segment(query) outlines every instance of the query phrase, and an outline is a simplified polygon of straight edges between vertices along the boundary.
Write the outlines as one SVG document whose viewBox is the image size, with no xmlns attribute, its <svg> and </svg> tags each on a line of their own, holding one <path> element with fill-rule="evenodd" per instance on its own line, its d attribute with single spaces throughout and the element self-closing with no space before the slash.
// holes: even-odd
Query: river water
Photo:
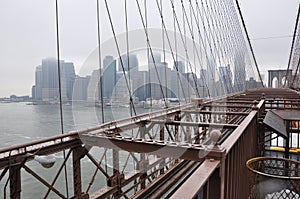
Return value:
<svg viewBox="0 0 300 199">
<path fill-rule="evenodd" d="M 62 134 L 60 123 L 60 113 L 58 105 L 29 105 L 25 103 L 0 103 L 0 148 L 11 146 L 51 136 Z M 96 107 L 79 104 L 74 104 L 72 105 L 64 105 L 63 110 L 64 132 L 68 132 L 72 130 L 81 130 L 90 127 L 94 127 L 101 123 L 101 109 Z M 33 177 L 22 169 L 22 198 L 27 199 L 40 198 L 44 198 L 47 188 L 39 182 Z M 31 161 L 26 163 L 32 169 L 37 173 L 42 176 L 50 182 L 52 181 L 63 160 L 62 152 L 57 154 L 55 154 L 56 162 L 53 168 L 47 169 L 44 168 L 35 161 Z M 104 110 L 105 120 L 108 121 L 123 118 L 130 116 L 129 108 L 107 108 Z M 86 166 L 89 160 L 83 158 L 82 163 L 82 176 L 84 187 L 86 187 L 90 179 L 91 174 L 95 171 L 95 167 Z M 9 198 L 9 183 L 5 189 L 6 177 L 0 183 L 0 198 Z M 56 188 L 65 194 L 64 175 L 62 174 L 55 185 Z M 72 197 L 72 170 L 71 159 L 68 163 L 68 177 L 70 194 Z M 103 186 L 105 183 L 105 178 L 98 174 L 98 180 Z M 137 112 L 142 113 L 149 110 L 144 109 L 137 109 Z M 49 198 L 58 198 L 56 194 L 51 193 Z M 90 190 L 96 190 L 100 187 L 94 187 Z M 100 154 L 102 149 L 97 148 L 98 153 L 100 149 Z"/>
</svg>

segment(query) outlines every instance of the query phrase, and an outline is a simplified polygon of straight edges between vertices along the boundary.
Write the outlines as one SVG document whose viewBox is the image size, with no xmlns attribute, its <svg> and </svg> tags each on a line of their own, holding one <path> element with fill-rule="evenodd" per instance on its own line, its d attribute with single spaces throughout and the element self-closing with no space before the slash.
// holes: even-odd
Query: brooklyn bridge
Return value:
<svg viewBox="0 0 300 199">
<path fill-rule="evenodd" d="M 247 29 L 238 1 L 230 0 L 209 0 L 170 1 L 154 0 L 149 1 L 133 0 L 117 1 L 96 0 L 95 19 L 91 19 L 91 23 L 96 23 L 97 29 L 95 36 L 97 47 L 86 62 L 82 70 L 88 70 L 90 80 L 86 87 L 85 100 L 81 99 L 77 91 L 82 88 L 81 82 L 75 80 L 73 87 L 73 99 L 66 99 L 68 92 L 63 88 L 66 84 L 62 71 L 62 59 L 61 50 L 64 44 L 61 36 L 64 30 L 60 18 L 61 8 L 58 0 L 56 0 L 54 8 L 55 17 L 57 76 L 57 105 L 60 109 L 60 118 L 61 130 L 57 135 L 0 149 L 0 198 L 25 198 L 24 191 L 30 187 L 30 183 L 24 183 L 24 177 L 38 183 L 40 188 L 35 198 L 72 198 L 76 199 L 99 198 L 195 198 L 208 199 L 285 198 L 300 198 L 300 96 L 299 91 L 300 39 L 299 12 L 296 13 L 294 33 L 286 69 L 268 71 L 268 85 L 264 84 Z M 77 107 L 93 106 L 99 124 L 86 128 L 77 128 L 69 132 L 65 132 L 63 108 L 71 105 L 75 113 Z M 41 88 L 39 92 L 35 84 L 35 95 L 41 94 L 41 100 L 50 99 L 55 90 Z M 107 110 L 113 111 L 122 108 L 129 114 L 125 117 L 106 117 Z M 137 57 L 145 63 L 134 64 Z M 39 170 L 35 166 L 40 163 L 45 169 Z M 64 159 L 59 162 L 54 158 L 61 155 Z M 109 39 L 104 40 L 103 30 Z M 112 70 L 116 70 L 116 59 L 118 64 L 118 72 Z M 77 115 L 77 119 L 85 116 Z"/>
</svg>

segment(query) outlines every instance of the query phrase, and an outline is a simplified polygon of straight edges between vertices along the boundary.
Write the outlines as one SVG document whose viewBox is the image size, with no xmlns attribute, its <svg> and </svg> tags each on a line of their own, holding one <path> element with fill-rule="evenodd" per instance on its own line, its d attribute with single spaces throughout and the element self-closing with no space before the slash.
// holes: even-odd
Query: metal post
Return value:
<svg viewBox="0 0 300 199">
<path fill-rule="evenodd" d="M 13 199 L 20 199 L 21 197 L 21 167 L 20 165 L 16 165 L 9 168 L 9 172 L 10 188 L 10 198 Z"/>
<path fill-rule="evenodd" d="M 287 121 L 285 121 L 286 127 L 287 137 L 285 143 L 285 158 L 289 159 L 289 155 L 290 143 L 290 135 L 289 122 Z"/>
<path fill-rule="evenodd" d="M 88 198 L 88 195 L 84 195 L 82 192 L 82 188 L 81 173 L 81 160 L 88 151 L 83 147 L 77 147 L 73 149 L 73 154 L 72 152 L 73 158 L 73 175 L 74 191 L 74 195 L 76 199 L 81 199 Z"/>
<path fill-rule="evenodd" d="M 210 178 L 208 182 L 209 186 L 208 184 L 208 191 L 209 199 L 219 199 L 220 197 L 221 192 L 220 191 L 221 186 L 220 173 L 220 168 L 216 170 L 215 170 L 211 177 Z"/>
<path fill-rule="evenodd" d="M 163 141 L 165 136 L 164 135 L 164 125 L 162 124 L 160 124 L 160 140 L 162 140 Z M 160 163 L 160 167 L 161 167 L 160 171 L 160 175 L 162 175 L 164 172 L 164 167 L 165 161 L 164 161 Z"/>
<path fill-rule="evenodd" d="M 186 128 L 185 137 L 185 141 L 190 142 L 191 142 L 191 129 L 192 127 L 187 126 Z M 186 121 L 189 122 L 191 121 L 191 114 L 187 113 L 186 116 Z"/>
<path fill-rule="evenodd" d="M 141 178 L 140 176 L 140 181 L 141 189 L 144 189 L 146 186 L 146 179 L 147 175 L 146 170 L 146 157 L 144 153 L 141 153 L 140 156 L 140 161 L 138 167 L 138 168 L 142 173 Z M 146 124 L 143 124 L 140 128 L 141 139 L 142 137 L 144 140 L 146 133 Z"/>
</svg>

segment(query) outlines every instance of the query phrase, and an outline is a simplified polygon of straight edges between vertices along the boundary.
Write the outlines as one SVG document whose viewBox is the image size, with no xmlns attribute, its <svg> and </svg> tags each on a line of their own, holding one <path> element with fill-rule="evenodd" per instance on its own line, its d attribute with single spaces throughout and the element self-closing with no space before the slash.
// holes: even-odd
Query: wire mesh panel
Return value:
<svg viewBox="0 0 300 199">
<path fill-rule="evenodd" d="M 257 157 L 247 161 L 246 165 L 249 171 L 250 183 L 250 198 L 253 199 L 300 199 L 300 162 L 294 161 L 289 159 L 266 157 Z"/>
</svg>

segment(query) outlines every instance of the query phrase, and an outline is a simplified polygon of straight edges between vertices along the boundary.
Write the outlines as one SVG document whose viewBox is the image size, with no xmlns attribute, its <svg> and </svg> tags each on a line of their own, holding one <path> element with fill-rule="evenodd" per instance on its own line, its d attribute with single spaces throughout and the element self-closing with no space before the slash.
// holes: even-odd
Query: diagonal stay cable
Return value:
<svg viewBox="0 0 300 199">
<path fill-rule="evenodd" d="M 167 31 L 166 25 L 164 19 L 161 7 L 160 6 L 158 0 L 156 0 L 157 7 L 162 21 L 162 25 L 165 33 L 168 45 L 170 49 L 172 58 L 174 62 L 175 63 L 176 59 L 177 61 L 176 55 L 174 55 L 174 49 L 173 51 L 169 35 Z M 181 89 L 182 87 L 182 92 L 185 100 L 186 102 L 185 92 L 183 86 L 182 80 L 181 80 L 179 72 L 178 65 L 176 64 L 174 64 L 176 71 L 178 78 Z"/>
<path fill-rule="evenodd" d="M 180 24 L 177 16 L 174 4 L 175 3 L 171 0 L 170 0 L 170 4 L 171 3 L 174 16 L 176 24 L 177 24 L 181 39 L 184 47 L 187 60 L 189 66 L 192 73 L 194 84 L 197 85 L 197 80 L 195 78 L 191 62 L 190 63 L 190 58 L 189 56 L 186 42 L 184 38 L 184 33 L 183 35 L 182 31 L 180 27 Z M 194 37 L 193 33 L 192 33 L 190 25 L 188 21 L 188 18 L 186 18 L 186 14 L 184 10 L 183 9 L 185 17 L 187 20 L 187 24 L 190 30 L 192 39 L 193 41 L 193 46 L 195 46 Z M 197 86 L 195 87 L 196 91 L 197 97 L 201 97 L 200 96 Z M 182 0 L 181 3 L 183 3 Z"/>
<path fill-rule="evenodd" d="M 140 3 L 136 0 L 136 4 L 137 4 L 141 20 L 141 21 L 143 25 L 144 30 L 149 48 L 150 53 L 154 66 L 157 77 L 158 82 L 159 84 L 160 90 L 162 94 L 164 100 L 164 104 L 166 108 L 167 106 L 166 99 L 163 89 L 162 85 L 157 68 L 157 66 L 154 57 L 153 50 L 152 50 L 149 38 L 149 34 L 146 28 L 147 28 L 143 17 L 142 14 Z"/>
<path fill-rule="evenodd" d="M 114 38 L 114 39 L 116 46 L 119 58 L 120 57 L 121 57 L 120 47 L 119 46 L 116 35 L 114 27 L 111 16 L 107 1 L 108 0 L 105 0 L 105 2 L 106 10 L 108 15 L 111 28 Z M 126 75 L 124 64 L 122 59 L 120 59 L 121 67 L 122 65 L 123 74 L 125 81 L 126 85 L 129 95 L 130 99 L 130 103 L 132 106 L 134 113 L 135 116 L 136 114 L 136 110 L 134 105 L 131 91 L 129 83 L 127 78 Z"/>
</svg>

